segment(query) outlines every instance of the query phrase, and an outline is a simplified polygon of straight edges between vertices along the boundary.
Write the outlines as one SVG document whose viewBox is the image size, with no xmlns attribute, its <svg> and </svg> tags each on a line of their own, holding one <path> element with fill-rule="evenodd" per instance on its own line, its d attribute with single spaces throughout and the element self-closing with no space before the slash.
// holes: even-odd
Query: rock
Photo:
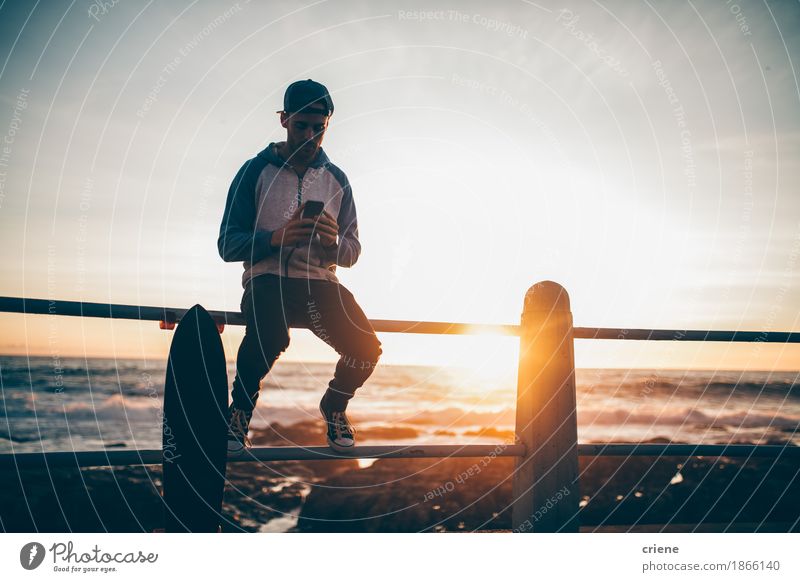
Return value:
<svg viewBox="0 0 800 582">
<path fill-rule="evenodd" d="M 482 459 L 451 458 L 447 459 L 380 459 L 368 468 L 340 475 L 325 481 L 322 487 L 314 486 L 301 511 L 298 526 L 298 531 L 333 532 L 370 532 L 467 531 L 483 528 L 495 529 L 510 523 L 510 516 L 506 508 L 511 490 L 509 481 L 503 482 L 511 473 L 513 458 L 494 458 L 482 465 Z"/>
</svg>

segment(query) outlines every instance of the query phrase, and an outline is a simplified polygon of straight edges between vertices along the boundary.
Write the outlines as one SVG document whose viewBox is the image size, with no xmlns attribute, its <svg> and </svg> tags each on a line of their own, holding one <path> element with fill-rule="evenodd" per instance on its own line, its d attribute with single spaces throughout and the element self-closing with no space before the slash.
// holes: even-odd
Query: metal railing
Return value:
<svg viewBox="0 0 800 582">
<path fill-rule="evenodd" d="M 369 320 L 376 332 L 439 334 L 498 334 L 520 336 L 520 350 L 517 387 L 515 443 L 501 445 L 417 445 L 357 446 L 350 455 L 339 454 L 327 447 L 254 447 L 245 455 L 230 458 L 229 462 L 363 458 L 417 458 L 502 456 L 516 458 L 513 482 L 512 523 L 515 532 L 578 532 L 579 499 L 578 457 L 617 456 L 703 456 L 800 458 L 800 448 L 777 445 L 730 445 L 623 443 L 578 444 L 574 352 L 574 339 L 800 343 L 800 332 L 720 331 L 574 327 L 568 295 L 564 288 L 550 280 L 532 286 L 526 293 L 520 325 L 498 325 L 423 321 Z M 6 297 L 0 297 L 0 312 L 157 321 L 162 329 L 173 329 L 189 309 Z M 0 470 L 36 467 L 79 466 L 83 467 L 161 464 L 162 450 L 105 450 L 0 454 Z M 243 314 L 237 312 L 210 311 L 221 333 L 226 325 L 245 325 Z M 566 487 L 570 501 L 553 504 L 551 500 Z M 553 507 L 546 512 L 537 511 L 549 503 Z"/>
</svg>

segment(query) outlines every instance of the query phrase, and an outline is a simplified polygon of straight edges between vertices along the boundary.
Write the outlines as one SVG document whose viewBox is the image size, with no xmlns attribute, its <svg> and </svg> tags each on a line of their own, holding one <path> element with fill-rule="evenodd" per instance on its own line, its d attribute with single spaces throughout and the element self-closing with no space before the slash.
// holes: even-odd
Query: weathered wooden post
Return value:
<svg viewBox="0 0 800 582">
<path fill-rule="evenodd" d="M 578 532 L 579 497 L 577 441 L 576 399 L 572 316 L 568 294 L 563 287 L 551 280 L 534 284 L 526 293 L 521 321 L 520 350 L 516 415 L 516 433 L 518 441 L 526 446 L 526 455 L 516 459 L 513 488 L 512 527 L 515 532 Z"/>
</svg>

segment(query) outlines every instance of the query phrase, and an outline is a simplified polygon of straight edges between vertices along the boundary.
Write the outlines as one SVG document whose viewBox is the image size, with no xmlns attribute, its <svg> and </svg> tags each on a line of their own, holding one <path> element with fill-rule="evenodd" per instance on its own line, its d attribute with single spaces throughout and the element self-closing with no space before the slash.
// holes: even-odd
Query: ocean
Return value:
<svg viewBox="0 0 800 582">
<path fill-rule="evenodd" d="M 690 443 L 752 443 L 757 444 L 800 443 L 800 372 L 709 371 L 580 369 L 576 372 L 579 442 L 638 442 L 656 439 Z M 55 361 L 47 357 L 0 356 L 0 388 L 2 392 L 2 417 L 0 421 L 0 452 L 77 451 L 110 448 L 161 448 L 161 407 L 166 360 L 62 359 Z M 366 436 L 358 444 L 413 443 L 476 443 L 509 442 L 513 437 L 516 384 L 516 371 L 505 376 L 489 377 L 462 368 L 380 365 L 347 409 L 349 417 Z M 252 427 L 263 428 L 278 423 L 284 427 L 317 418 L 319 400 L 333 372 L 335 364 L 279 361 L 262 384 L 262 390 Z M 229 381 L 233 380 L 234 364 L 229 362 Z"/>
</svg>

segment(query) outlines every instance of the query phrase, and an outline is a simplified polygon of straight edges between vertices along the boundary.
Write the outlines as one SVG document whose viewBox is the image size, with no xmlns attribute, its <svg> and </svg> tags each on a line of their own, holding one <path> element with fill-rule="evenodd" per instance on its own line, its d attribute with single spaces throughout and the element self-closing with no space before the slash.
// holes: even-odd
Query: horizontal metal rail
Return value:
<svg viewBox="0 0 800 582">
<path fill-rule="evenodd" d="M 786 343 L 800 343 L 800 332 L 735 331 L 701 330 L 688 330 L 604 328 L 574 327 L 574 339 L 595 339 L 665 341 L 703 341 L 726 342 L 763 342 Z"/>
<path fill-rule="evenodd" d="M 511 457 L 525 456 L 525 449 L 524 445 L 499 443 L 486 445 L 410 445 L 356 446 L 352 454 L 339 454 L 327 446 L 307 447 L 255 447 L 238 456 L 229 455 L 228 462 L 332 460 L 367 458 L 416 458 L 500 456 Z M 0 454 L 0 469 L 43 467 L 75 466 L 86 467 L 138 465 L 154 465 L 162 463 L 162 450 L 114 450 L 34 453 Z"/>
<path fill-rule="evenodd" d="M 97 303 L 58 300 L 0 297 L 0 312 L 87 317 L 178 323 L 189 309 L 178 308 Z M 586 339 L 688 341 L 752 342 L 800 343 L 800 332 L 692 330 L 644 329 L 580 327 L 573 327 L 574 339 Z M 521 325 L 371 319 L 372 327 L 379 332 L 458 335 L 498 334 L 517 336 L 521 334 Z M 222 311 L 208 311 L 218 324 L 245 326 L 244 316 L 240 312 Z"/>
<path fill-rule="evenodd" d="M 499 443 L 480 445 L 423 445 L 357 446 L 352 454 L 340 454 L 327 447 L 256 447 L 241 455 L 228 457 L 228 462 L 299 461 L 386 458 L 501 457 L 525 457 L 525 446 Z M 733 457 L 800 458 L 800 447 L 775 445 L 706 445 L 684 444 L 635 444 L 601 443 L 578 445 L 578 456 L 585 457 L 615 456 L 630 457 L 634 456 Z M 101 467 L 147 465 L 160 465 L 162 461 L 162 450 L 105 450 L 91 451 L 0 454 L 0 469 L 17 469 L 75 467 Z"/>
<path fill-rule="evenodd" d="M 800 458 L 800 447 L 779 445 L 760 445 L 738 444 L 734 445 L 712 444 L 672 444 L 650 443 L 641 444 L 613 443 L 578 444 L 578 455 L 586 457 L 611 456 L 675 456 L 688 457 L 692 456 L 703 457 L 761 457 L 774 458 L 780 456 L 788 458 Z"/>
<path fill-rule="evenodd" d="M 30 299 L 11 297 L 0 297 L 0 312 L 87 317 L 178 323 L 189 309 L 183 308 L 141 306 L 40 299 Z M 401 333 L 446 334 L 476 334 L 493 333 L 509 335 L 519 335 L 519 325 L 505 325 L 420 321 L 388 320 L 370 319 L 375 331 Z M 208 310 L 210 314 L 217 324 L 235 325 L 244 326 L 245 322 L 244 316 L 238 312 Z"/>
</svg>

